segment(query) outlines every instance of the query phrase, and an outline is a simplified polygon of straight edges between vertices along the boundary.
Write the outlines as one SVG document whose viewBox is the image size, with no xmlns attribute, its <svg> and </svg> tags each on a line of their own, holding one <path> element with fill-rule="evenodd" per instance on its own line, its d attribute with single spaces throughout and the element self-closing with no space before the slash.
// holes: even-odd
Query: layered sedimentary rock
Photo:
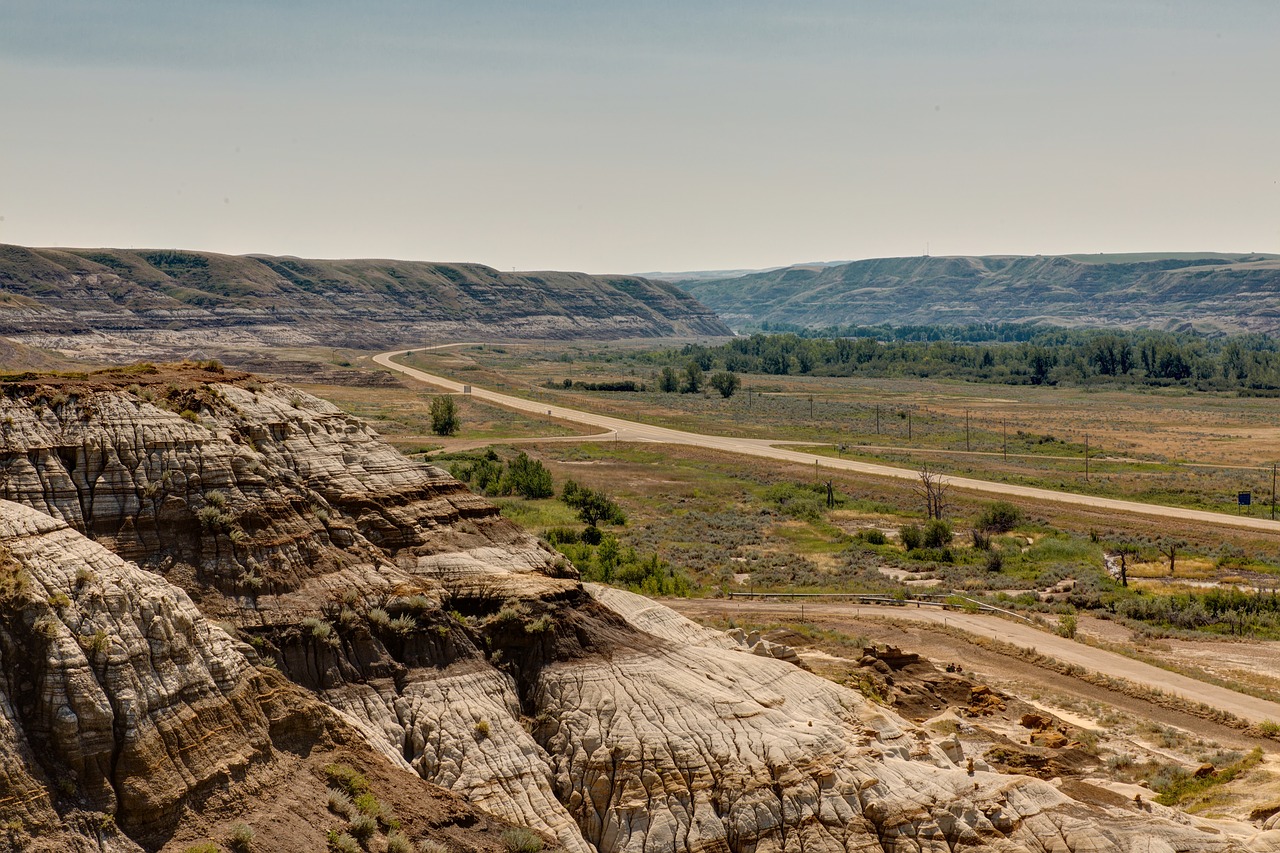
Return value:
<svg viewBox="0 0 1280 853">
<path fill-rule="evenodd" d="M 1225 255 L 1208 253 L 1177 256 L 1015 256 L 882 258 L 827 265 L 799 265 L 741 275 L 678 281 L 683 288 L 736 326 L 769 322 L 821 327 L 844 324 L 919 324 L 1040 323 L 1070 327 L 1149 328 L 1211 332 L 1274 334 L 1280 327 L 1280 257 L 1273 255 Z"/>
<path fill-rule="evenodd" d="M 408 341 L 447 338 L 467 339 L 481 326 L 491 338 L 611 338 L 730 334 L 714 313 L 674 286 L 633 276 L 597 276 L 568 272 L 507 273 L 477 264 L 450 264 L 387 260 L 313 260 L 176 251 L 40 249 L 0 245 L 0 334 L 28 344 L 121 359 L 271 345 L 390 347 Z"/>
<path fill-rule="evenodd" d="M 186 833 L 209 805 L 209 788 L 272 797 L 292 757 L 343 739 L 364 764 L 405 782 L 406 809 L 439 784 L 502 818 L 543 831 L 577 853 L 929 850 L 1273 850 L 1277 834 L 1227 831 L 1148 804 L 1084 805 L 1039 780 L 995 773 L 888 710 L 785 661 L 786 650 L 704 629 L 637 595 L 579 584 L 568 566 L 442 472 L 401 458 L 365 427 L 324 402 L 241 374 L 165 369 L 155 376 L 113 374 L 12 384 L 1 402 L 3 494 L 26 505 L 0 504 L 10 576 L 27 576 L 25 591 L 8 594 L 0 724 L 4 810 L 33 827 L 50 827 L 88 850 L 92 833 L 74 814 L 119 815 L 115 849 L 155 848 Z M 50 779 L 71 778 L 75 791 L 59 792 Z"/>
</svg>

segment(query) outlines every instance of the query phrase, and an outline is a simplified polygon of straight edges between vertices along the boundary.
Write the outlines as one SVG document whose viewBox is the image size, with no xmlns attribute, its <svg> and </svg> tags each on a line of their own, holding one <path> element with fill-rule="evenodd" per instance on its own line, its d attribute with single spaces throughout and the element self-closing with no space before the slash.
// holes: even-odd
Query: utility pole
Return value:
<svg viewBox="0 0 1280 853">
<path fill-rule="evenodd" d="M 1003 460 L 1007 462 L 1007 419 L 1003 423 L 1003 431 L 1002 452 Z"/>
<path fill-rule="evenodd" d="M 1087 433 L 1085 435 L 1085 452 L 1084 456 L 1085 466 L 1085 478 L 1086 482 L 1089 482 L 1089 437 Z"/>
<path fill-rule="evenodd" d="M 1271 519 L 1275 521 L 1276 511 L 1276 490 L 1277 464 L 1273 462 L 1272 471 L 1272 484 L 1271 507 Z"/>
<path fill-rule="evenodd" d="M 809 416 L 812 421 L 814 412 L 814 404 L 813 395 L 809 395 Z"/>
<path fill-rule="evenodd" d="M 965 423 L 966 445 L 966 450 L 967 452 L 971 450 L 970 441 L 970 413 L 967 408 L 965 411 Z"/>
<path fill-rule="evenodd" d="M 875 408 L 875 420 L 876 424 L 875 431 L 877 436 L 880 435 L 880 407 L 878 403 Z"/>
<path fill-rule="evenodd" d="M 909 409 L 907 412 L 908 438 L 910 442 L 912 438 L 912 417 L 911 412 Z"/>
</svg>

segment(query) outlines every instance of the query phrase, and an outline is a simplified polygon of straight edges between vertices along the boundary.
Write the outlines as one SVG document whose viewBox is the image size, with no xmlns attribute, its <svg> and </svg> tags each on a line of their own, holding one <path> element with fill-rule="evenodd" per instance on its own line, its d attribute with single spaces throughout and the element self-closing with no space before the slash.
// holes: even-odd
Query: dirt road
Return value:
<svg viewBox="0 0 1280 853">
<path fill-rule="evenodd" d="M 1022 624 L 998 617 L 926 608 L 804 602 L 804 611 L 806 619 L 818 619 L 829 624 L 847 624 L 866 619 L 912 620 L 948 626 L 1024 648 L 1033 648 L 1058 660 L 1197 702 L 1203 702 L 1252 722 L 1280 721 L 1280 704 L 1253 697 L 1164 670 L 1118 654 L 1093 647 Z M 797 621 L 800 617 L 800 603 L 712 599 L 673 599 L 662 602 L 691 618 L 713 617 L 766 622 Z"/>
<path fill-rule="evenodd" d="M 518 411 L 571 421 L 607 430 L 620 441 L 681 444 L 859 474 L 915 481 L 919 476 L 916 470 L 816 455 L 789 449 L 782 445 L 799 442 L 714 436 L 655 426 L 507 395 L 471 385 L 468 392 L 475 398 Z M 952 488 L 1008 497 L 1012 496 L 1081 506 L 1110 511 L 1273 532 L 1280 532 L 1280 521 L 1158 505 L 959 477 L 943 477 Z M 464 393 L 464 384 L 397 363 L 391 358 L 405 354 L 405 349 L 375 355 L 372 361 L 410 377 L 456 393 Z M 450 344 L 426 349 L 434 349 L 465 344 Z"/>
</svg>

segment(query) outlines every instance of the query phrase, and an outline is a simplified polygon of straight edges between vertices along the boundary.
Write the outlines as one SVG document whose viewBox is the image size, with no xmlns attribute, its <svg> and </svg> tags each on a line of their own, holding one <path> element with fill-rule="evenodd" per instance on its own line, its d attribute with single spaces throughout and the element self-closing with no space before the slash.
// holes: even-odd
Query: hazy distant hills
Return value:
<svg viewBox="0 0 1280 853">
<path fill-rule="evenodd" d="M 506 273 L 479 264 L 373 260 L 307 260 L 289 257 L 235 256 L 176 250 L 42 249 L 0 245 L 0 334 L 30 344 L 102 355 L 255 344 L 378 347 L 436 340 L 519 338 L 615 338 L 729 334 L 727 327 L 707 308 L 673 285 L 633 276 L 597 276 L 568 272 Z"/>
<path fill-rule="evenodd" d="M 799 265 L 726 278 L 670 277 L 733 326 L 770 321 L 820 327 L 839 324 L 965 324 L 979 322 L 1038 322 L 1066 326 L 1110 326 L 1211 331 L 1280 333 L 1280 255 L 1168 254 L 1046 256 L 926 257 L 874 259 L 831 265 Z"/>
</svg>

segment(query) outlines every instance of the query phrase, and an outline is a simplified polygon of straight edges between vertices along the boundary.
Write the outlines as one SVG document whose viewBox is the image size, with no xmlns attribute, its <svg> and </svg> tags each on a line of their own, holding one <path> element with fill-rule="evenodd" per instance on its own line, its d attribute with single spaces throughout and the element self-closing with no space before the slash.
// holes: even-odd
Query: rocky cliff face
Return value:
<svg viewBox="0 0 1280 853">
<path fill-rule="evenodd" d="M 1270 833 L 1247 837 L 1146 805 L 1084 805 L 1041 781 L 994 773 L 862 696 L 694 624 L 636 595 L 578 584 L 572 569 L 446 475 L 402 458 L 362 425 L 320 400 L 240 374 L 161 369 L 157 374 L 109 373 L 7 384 L 1 405 L 3 494 L 0 521 L 6 583 L 0 686 L 1 809 L 20 823 L 31 850 L 52 837 L 71 849 L 153 850 L 217 831 L 235 806 L 265 815 L 285 778 L 310 784 L 311 847 L 338 818 L 323 810 L 323 756 L 342 752 L 400 793 L 396 809 L 411 816 L 446 787 L 492 815 L 540 830 L 579 853 L 641 851 L 953 850 L 1174 849 L 1215 851 L 1280 849 Z"/>
<path fill-rule="evenodd" d="M 829 266 L 795 266 L 732 278 L 680 281 L 682 287 L 715 310 L 730 324 L 776 322 L 818 327 L 842 324 L 961 324 L 995 322 L 1039 322 L 1065 326 L 1143 328 L 1275 333 L 1280 330 L 1280 262 L 1275 255 L 1148 259 L 1107 262 L 1105 258 L 1061 257 L 926 257 L 873 259 Z"/>
<path fill-rule="evenodd" d="M 171 251 L 61 250 L 0 246 L 0 334 L 29 344 L 121 360 L 257 345 L 310 345 L 373 348 L 429 340 L 468 340 L 480 326 L 490 338 L 611 338 L 730 334 L 708 308 L 673 286 L 632 276 L 594 276 L 568 272 L 505 273 L 481 265 L 372 260 L 328 261 Z"/>
</svg>

